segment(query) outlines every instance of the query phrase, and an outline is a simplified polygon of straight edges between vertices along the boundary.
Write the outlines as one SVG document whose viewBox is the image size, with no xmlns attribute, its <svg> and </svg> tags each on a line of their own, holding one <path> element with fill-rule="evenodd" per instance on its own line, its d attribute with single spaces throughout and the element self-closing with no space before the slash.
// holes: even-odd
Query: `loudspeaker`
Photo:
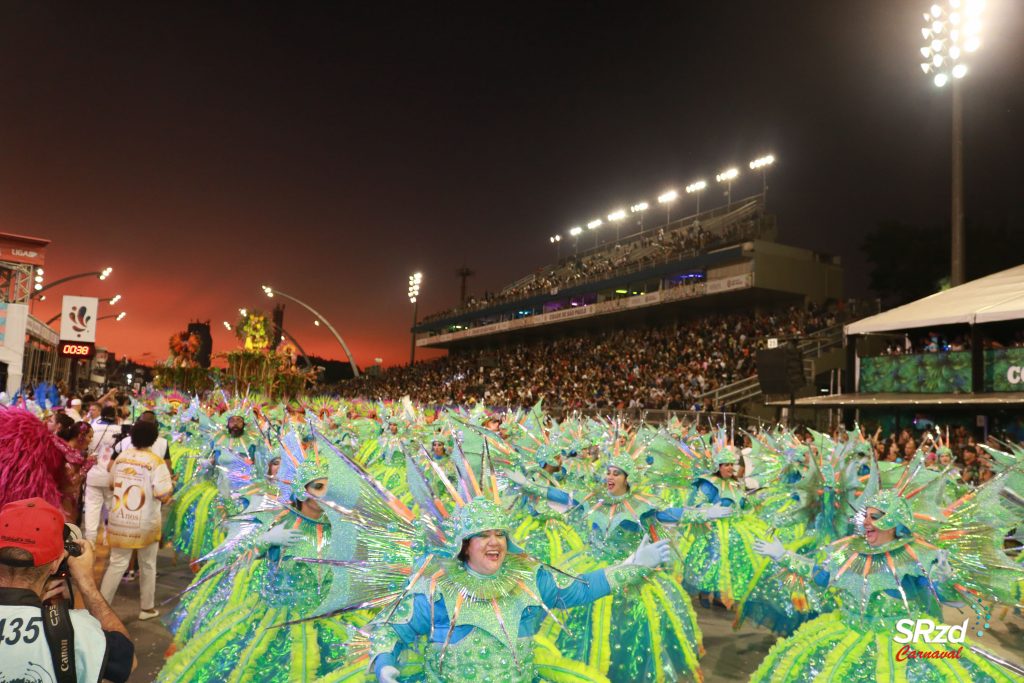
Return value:
<svg viewBox="0 0 1024 683">
<path fill-rule="evenodd" d="M 802 354 L 797 348 L 786 346 L 775 349 L 758 350 L 756 358 L 759 383 L 763 394 L 793 394 L 805 385 Z"/>
</svg>

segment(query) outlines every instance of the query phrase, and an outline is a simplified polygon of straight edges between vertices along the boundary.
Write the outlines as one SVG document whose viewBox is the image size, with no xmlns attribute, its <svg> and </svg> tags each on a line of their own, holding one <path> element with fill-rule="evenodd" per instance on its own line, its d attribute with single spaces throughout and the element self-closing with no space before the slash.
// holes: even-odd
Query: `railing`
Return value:
<svg viewBox="0 0 1024 683">
<path fill-rule="evenodd" d="M 762 425 L 767 422 L 762 418 L 741 413 L 726 411 L 702 411 L 663 409 L 648 409 L 628 408 L 619 410 L 599 409 L 594 408 L 570 409 L 563 407 L 545 405 L 545 413 L 560 420 L 573 415 L 595 418 L 600 417 L 608 419 L 625 418 L 633 422 L 643 422 L 647 424 L 658 425 L 666 422 L 675 417 L 685 422 L 699 423 L 704 422 L 713 427 L 733 425 L 741 427 L 756 425 Z"/>
<path fill-rule="evenodd" d="M 736 244 L 762 237 L 772 229 L 772 222 L 768 215 L 761 215 L 753 226 L 728 239 L 717 233 L 742 220 L 757 215 L 758 201 L 754 200 L 748 204 L 733 208 L 725 213 L 714 215 L 717 209 L 673 222 L 677 227 L 667 231 L 666 236 L 688 227 L 694 219 L 709 214 L 704 228 L 711 236 L 711 242 L 701 247 L 651 261 L 630 261 L 617 268 L 594 275 L 559 283 L 550 288 L 560 291 L 569 288 L 586 285 L 624 276 L 684 259 L 707 253 Z M 508 289 L 537 278 L 536 273 L 523 277 L 497 293 L 495 297 L 468 307 L 463 307 L 440 313 L 431 314 L 421 320 L 421 324 L 435 322 L 473 312 L 484 314 L 491 308 L 527 299 L 550 290 L 540 286 L 533 292 L 510 294 Z M 615 246 L 602 245 L 596 249 L 580 253 L 578 258 L 583 259 L 600 254 L 612 254 Z M 656 233 L 653 229 L 642 235 L 638 234 L 622 240 L 618 244 L 626 244 L 628 240 L 649 238 Z M 551 273 L 550 266 L 545 268 L 545 272 Z M 566 266 L 557 270 L 565 270 Z"/>
<path fill-rule="evenodd" d="M 803 364 L 805 377 L 808 382 L 813 382 L 815 362 L 826 351 L 843 346 L 843 324 L 838 324 L 814 333 L 811 337 L 798 341 L 797 346 L 804 356 Z M 755 374 L 747 378 L 722 386 L 698 396 L 699 399 L 710 399 L 714 406 L 721 408 L 745 402 L 762 394 L 758 375 Z"/>
</svg>

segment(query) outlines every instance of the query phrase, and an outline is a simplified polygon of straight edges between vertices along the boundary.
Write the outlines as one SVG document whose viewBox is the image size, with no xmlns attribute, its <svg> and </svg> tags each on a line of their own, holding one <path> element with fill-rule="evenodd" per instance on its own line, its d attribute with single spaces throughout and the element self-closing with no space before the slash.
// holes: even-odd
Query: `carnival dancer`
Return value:
<svg viewBox="0 0 1024 683">
<path fill-rule="evenodd" d="M 343 620 L 321 620 L 288 625 L 288 622 L 308 616 L 331 590 L 331 574 L 295 561 L 294 557 L 313 558 L 322 557 L 333 540 L 331 523 L 319 502 L 331 484 L 344 490 L 352 487 L 341 470 L 331 483 L 328 460 L 305 445 L 293 429 L 282 435 L 282 461 L 277 480 L 281 501 L 291 501 L 286 508 L 277 507 L 270 531 L 259 530 L 237 542 L 241 547 L 240 562 L 252 561 L 252 570 L 237 572 L 232 579 L 228 601 L 166 662 L 158 680 L 167 682 L 204 681 L 279 683 L 312 679 L 330 670 L 330 663 L 348 637 L 348 627 Z M 350 621 L 363 624 L 367 617 L 354 614 Z"/>
<path fill-rule="evenodd" d="M 831 545 L 822 564 L 786 550 L 778 540 L 757 540 L 755 551 L 839 594 L 840 609 L 803 624 L 791 637 L 778 640 L 750 680 L 790 683 L 817 681 L 871 682 L 912 681 L 922 683 L 960 681 L 1008 683 L 1021 680 L 1020 673 L 1003 668 L 998 657 L 988 654 L 969 639 L 962 642 L 897 642 L 898 625 L 925 619 L 942 622 L 941 602 L 955 602 L 970 604 L 980 619 L 989 612 L 982 599 L 1012 599 L 1013 579 L 1021 574 L 1001 549 L 1001 537 L 990 529 L 994 496 L 1002 480 L 983 493 L 979 491 L 940 511 L 935 505 L 944 483 L 941 478 L 915 486 L 914 475 L 924 467 L 919 453 L 896 488 L 877 491 L 877 483 L 867 488 L 857 519 L 858 532 Z M 920 502 L 918 512 L 910 506 Z"/>
<path fill-rule="evenodd" d="M 649 574 L 643 581 L 594 604 L 586 610 L 575 610 L 566 615 L 564 628 L 555 622 L 546 625 L 541 633 L 555 641 L 561 652 L 596 669 L 613 681 L 652 681 L 703 680 L 698 661 L 703 652 L 701 634 L 689 596 L 669 571 L 660 571 Z M 605 486 L 583 493 L 573 493 L 550 487 L 539 488 L 520 473 L 513 472 L 508 477 L 529 492 L 538 492 L 572 509 L 568 516 L 588 543 L 580 550 L 565 556 L 562 567 L 576 574 L 624 561 L 646 535 L 655 540 L 675 536 L 664 525 L 709 519 L 730 512 L 721 506 L 688 513 L 679 508 L 660 510 L 655 506 L 659 501 L 645 485 L 644 474 L 647 466 L 642 447 L 631 450 L 633 443 L 622 446 L 613 437 L 611 451 L 605 462 Z"/>
<path fill-rule="evenodd" d="M 347 594 L 333 604 L 322 605 L 319 611 L 325 617 L 372 605 L 380 608 L 379 616 L 366 629 L 371 637 L 350 642 L 348 661 L 320 683 L 359 680 L 369 665 L 380 681 L 484 681 L 490 683 L 524 683 L 541 680 L 562 683 L 607 680 L 597 670 L 561 656 L 553 644 L 537 635 L 539 625 L 554 610 L 584 605 L 639 580 L 668 558 L 667 542 L 643 542 L 626 561 L 576 577 L 559 572 L 529 556 L 508 537 L 512 519 L 502 510 L 496 477 L 486 455 L 483 460 L 484 480 L 477 480 L 468 462 L 459 469 L 461 479 L 452 480 L 442 473 L 443 497 L 422 498 L 432 491 L 425 481 L 414 485 L 421 516 L 415 515 L 347 456 L 339 455 L 363 478 L 364 486 L 378 493 L 378 503 L 353 510 L 324 501 L 337 512 L 345 511 L 340 520 L 351 520 L 356 535 L 348 553 L 334 554 L 322 562 L 335 572 L 334 584 L 347 586 Z"/>
</svg>

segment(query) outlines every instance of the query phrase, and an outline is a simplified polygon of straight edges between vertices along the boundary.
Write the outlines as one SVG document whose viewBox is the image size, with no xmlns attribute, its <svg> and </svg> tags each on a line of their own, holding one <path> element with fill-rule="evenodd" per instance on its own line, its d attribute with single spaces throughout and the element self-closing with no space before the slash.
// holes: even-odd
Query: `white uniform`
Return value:
<svg viewBox="0 0 1024 683">
<path fill-rule="evenodd" d="M 17 605 L 0 605 L 0 680 L 54 683 L 57 679 L 54 670 L 52 657 L 43 629 L 43 619 L 40 607 Z M 103 670 L 107 648 L 106 637 L 98 621 L 85 610 L 75 609 L 69 611 L 74 637 L 75 661 L 77 680 L 81 683 L 94 683 L 99 680 Z"/>
</svg>

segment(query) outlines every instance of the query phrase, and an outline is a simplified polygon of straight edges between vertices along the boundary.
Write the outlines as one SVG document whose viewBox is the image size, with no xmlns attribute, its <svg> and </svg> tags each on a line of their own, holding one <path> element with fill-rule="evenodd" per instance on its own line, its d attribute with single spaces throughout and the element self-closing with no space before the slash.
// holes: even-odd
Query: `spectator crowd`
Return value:
<svg viewBox="0 0 1024 683">
<path fill-rule="evenodd" d="M 579 333 L 568 337 L 451 354 L 444 358 L 386 370 L 378 377 L 363 376 L 340 387 L 344 396 L 393 397 L 405 395 L 428 404 L 463 404 L 482 403 L 493 406 L 521 407 L 531 405 L 542 399 L 548 407 L 568 409 L 643 409 L 710 410 L 718 408 L 701 395 L 755 374 L 755 352 L 771 337 L 799 337 L 839 324 L 841 315 L 837 310 L 795 307 L 777 312 L 708 315 L 690 321 L 663 327 Z"/>
<path fill-rule="evenodd" d="M 709 249 L 759 236 L 763 221 L 755 203 L 738 208 L 727 215 L 701 221 L 694 220 L 668 230 L 663 227 L 616 242 L 585 254 L 568 256 L 556 264 L 544 267 L 495 293 L 487 292 L 481 297 L 470 296 L 461 307 L 441 311 L 424 317 L 423 323 L 522 299 L 590 281 L 609 278 L 621 273 L 639 270 L 652 265 L 695 255 Z"/>
</svg>

